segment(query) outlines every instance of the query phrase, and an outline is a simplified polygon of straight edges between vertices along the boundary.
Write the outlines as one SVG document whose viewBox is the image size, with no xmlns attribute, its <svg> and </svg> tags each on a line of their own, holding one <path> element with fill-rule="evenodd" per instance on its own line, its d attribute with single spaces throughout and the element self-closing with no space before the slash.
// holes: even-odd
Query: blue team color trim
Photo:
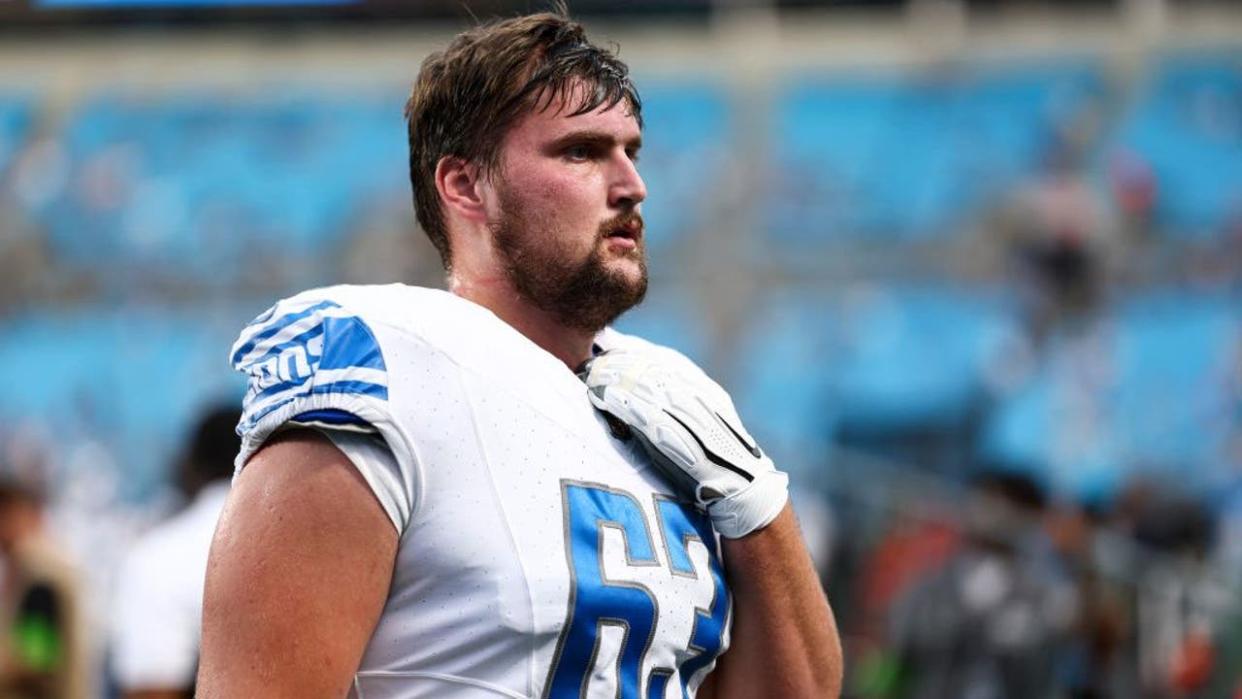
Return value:
<svg viewBox="0 0 1242 699">
<path fill-rule="evenodd" d="M 232 363 L 236 366 L 262 341 L 275 335 L 293 323 L 326 309 L 341 307 L 328 299 L 301 311 L 283 316 L 271 322 L 271 326 L 257 334 L 239 348 L 232 356 Z M 257 324 L 266 324 L 266 321 L 257 320 L 247 327 L 252 327 Z"/>
<path fill-rule="evenodd" d="M 356 318 L 332 318 L 323 318 L 320 324 L 300 335 L 301 341 L 291 340 L 258 357 L 250 362 L 251 366 L 265 362 L 270 358 L 292 348 L 301 346 L 306 348 L 305 358 L 307 363 L 312 366 L 312 373 L 319 370 L 347 370 L 360 368 L 385 371 L 386 367 L 379 346 L 366 324 Z M 293 366 L 282 367 L 286 372 L 287 380 L 272 385 L 256 393 L 251 400 L 259 401 L 305 385 L 310 375 L 297 375 Z M 322 356 L 311 355 L 308 345 L 309 341 L 320 334 L 324 335 L 324 350 Z"/>
<path fill-rule="evenodd" d="M 646 696 L 650 699 L 655 699 L 665 697 L 667 683 L 671 676 L 670 674 L 658 673 L 653 672 L 648 679 L 648 688 Z"/>
<path fill-rule="evenodd" d="M 290 348 L 307 345 L 309 341 L 322 334 L 327 335 L 325 354 L 320 360 L 320 369 L 370 368 L 383 370 L 385 366 L 379 349 L 374 338 L 364 323 L 356 318 L 326 317 L 321 323 L 286 341 L 272 346 L 264 354 L 248 359 L 248 365 L 261 362 Z"/>
<path fill-rule="evenodd" d="M 256 424 L 268 415 L 290 404 L 295 400 L 309 395 L 335 393 L 346 395 L 367 396 L 387 401 L 388 395 L 387 387 L 367 382 L 353 381 L 340 381 L 324 385 L 312 387 L 309 391 L 301 392 L 267 407 L 249 419 L 251 425 Z"/>
<path fill-rule="evenodd" d="M 259 330 L 233 353 L 234 362 L 238 369 L 250 375 L 251 391 L 246 398 L 245 430 L 253 429 L 267 417 L 278 411 L 291 412 L 299 407 L 306 407 L 293 420 L 315 420 L 330 424 L 371 425 L 353 413 L 353 405 L 334 398 L 307 405 L 299 403 L 314 395 L 339 396 L 343 399 L 356 398 L 388 399 L 386 367 L 380 346 L 367 324 L 360 318 L 340 312 L 325 317 L 324 310 L 342 308 L 333 301 L 325 300 L 294 313 L 289 313 L 264 323 L 252 322 L 247 330 Z M 296 335 L 270 347 L 259 349 L 263 343 L 302 320 L 310 325 Z"/>
<path fill-rule="evenodd" d="M 262 362 L 275 355 L 277 355 L 292 347 L 308 345 L 309 341 L 324 333 L 324 324 L 320 323 L 285 342 L 274 345 L 261 355 L 256 356 L 247 360 L 248 366 Z"/>
<path fill-rule="evenodd" d="M 723 648 L 723 637 L 731 602 L 730 593 L 726 584 L 713 529 L 707 516 L 687 506 L 668 500 L 660 499 L 655 503 L 671 569 L 676 572 L 697 577 L 689 554 L 688 541 L 698 539 L 708 550 L 708 566 L 714 587 L 714 598 L 711 609 L 697 611 L 688 649 L 695 654 L 683 661 L 678 669 L 684 697 L 689 697 L 688 685 L 693 676 L 717 658 Z"/>
<path fill-rule="evenodd" d="M 275 384 L 255 394 L 251 400 L 252 403 L 257 403 L 281 393 L 285 393 L 297 388 L 304 386 L 310 381 L 310 377 L 305 377 L 298 381 L 292 381 Z M 296 395 L 303 395 L 306 393 L 300 393 Z"/>
<path fill-rule="evenodd" d="M 363 395 L 377 398 L 386 401 L 388 397 L 388 390 L 386 386 L 369 382 L 357 381 L 339 381 L 323 385 L 315 386 L 307 394 L 340 393 L 354 395 Z"/>
<path fill-rule="evenodd" d="M 325 335 L 324 352 L 319 364 L 319 368 L 328 370 L 358 368 L 366 368 L 380 370 L 386 369 L 379 346 L 369 328 L 362 321 L 355 317 L 343 318 L 329 317 L 322 320 Z"/>
<path fill-rule="evenodd" d="M 617 662 L 617 696 L 627 699 L 638 699 L 641 688 L 641 662 L 654 637 L 657 609 L 657 602 L 650 590 L 640 585 L 608 581 L 603 575 L 602 526 L 618 526 L 623 530 L 627 562 L 632 565 L 658 565 L 649 527 L 640 505 L 631 495 L 582 484 L 565 483 L 562 487 L 567 537 L 566 545 L 573 583 L 569 603 L 570 611 L 562 630 L 544 696 L 550 699 L 575 699 L 581 696 L 594 662 L 601 624 L 606 621 L 625 623 L 627 631 Z"/>
<path fill-rule="evenodd" d="M 292 381 L 275 384 L 254 394 L 250 401 L 252 404 L 257 403 L 281 393 L 285 393 L 304 386 L 311 380 L 310 377 L 305 377 L 297 381 Z M 305 395 L 304 391 L 295 395 Z"/>
<path fill-rule="evenodd" d="M 298 422 L 316 422 L 335 425 L 354 425 L 371 427 L 370 423 L 345 410 L 330 408 L 326 409 L 307 411 L 297 415 L 291 420 Z"/>
</svg>

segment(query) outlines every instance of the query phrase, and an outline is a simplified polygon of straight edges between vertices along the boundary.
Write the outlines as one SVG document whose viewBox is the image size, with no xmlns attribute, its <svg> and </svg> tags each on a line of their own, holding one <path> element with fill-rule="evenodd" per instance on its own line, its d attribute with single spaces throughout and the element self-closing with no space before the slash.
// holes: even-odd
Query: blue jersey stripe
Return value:
<svg viewBox="0 0 1242 699">
<path fill-rule="evenodd" d="M 304 300 L 284 301 L 249 325 L 235 345 L 232 357 L 235 368 L 249 375 L 249 387 L 244 403 L 244 417 L 238 431 L 244 435 L 265 425 L 264 431 L 278 425 L 266 425 L 273 415 L 301 411 L 293 420 L 311 420 L 328 424 L 371 426 L 356 414 L 357 399 L 388 400 L 388 391 L 385 360 L 377 339 L 366 322 L 333 300 L 305 298 Z M 307 399 L 317 395 L 323 397 L 313 401 Z"/>
<path fill-rule="evenodd" d="M 285 393 L 304 386 L 313 378 L 310 375 L 293 381 L 288 381 L 275 384 L 255 393 L 248 398 L 248 403 L 254 404 L 282 393 Z"/>
<path fill-rule="evenodd" d="M 314 371 L 329 370 L 347 370 L 359 368 L 374 369 L 381 371 L 386 369 L 380 349 L 367 327 L 359 319 L 352 318 L 326 318 L 319 324 L 287 342 L 275 346 L 268 352 L 249 361 L 249 366 L 260 366 L 270 358 L 276 356 L 293 347 L 305 347 L 309 341 L 320 334 L 324 335 L 324 352 L 321 357 L 312 355 L 308 351 L 305 356 L 307 363 L 316 365 Z M 252 394 L 251 400 L 257 401 L 277 395 L 305 384 L 309 376 L 296 374 L 295 366 L 282 367 L 289 379 L 269 386 Z"/>
<path fill-rule="evenodd" d="M 285 342 L 274 345 L 261 355 L 257 355 L 246 359 L 246 365 L 252 365 L 259 364 L 273 356 L 279 354 L 292 347 L 305 345 L 311 340 L 324 333 L 324 325 L 319 323 L 300 334 Z"/>
<path fill-rule="evenodd" d="M 389 389 L 385 386 L 368 382 L 345 380 L 312 387 L 310 390 L 291 395 L 288 399 L 276 402 L 253 415 L 247 417 L 247 423 L 252 427 L 268 415 L 290 404 L 294 401 L 310 395 L 336 393 L 355 396 L 367 396 L 386 401 Z"/>
<path fill-rule="evenodd" d="M 371 427 L 370 423 L 345 410 L 331 408 L 326 409 L 307 411 L 297 415 L 291 420 L 298 422 L 317 422 L 336 425 L 354 425 Z"/>
<path fill-rule="evenodd" d="M 325 345 L 318 369 L 327 370 L 361 368 L 384 370 L 385 366 L 379 346 L 367 325 L 355 317 L 343 318 L 330 317 L 323 319 L 325 338 Z"/>
<path fill-rule="evenodd" d="M 338 304 L 329 300 L 324 300 L 301 311 L 285 315 L 274 321 L 263 322 L 259 321 L 252 323 L 250 327 L 258 324 L 269 325 L 266 329 L 258 333 L 236 350 L 231 359 L 234 366 L 239 365 L 243 359 L 262 341 L 275 335 L 288 326 L 300 320 L 326 309 L 333 308 L 339 308 Z"/>
<path fill-rule="evenodd" d="M 363 395 L 383 400 L 388 400 L 388 388 L 384 385 L 361 381 L 351 380 L 346 380 L 313 387 L 309 394 L 339 393 L 353 395 Z"/>
</svg>

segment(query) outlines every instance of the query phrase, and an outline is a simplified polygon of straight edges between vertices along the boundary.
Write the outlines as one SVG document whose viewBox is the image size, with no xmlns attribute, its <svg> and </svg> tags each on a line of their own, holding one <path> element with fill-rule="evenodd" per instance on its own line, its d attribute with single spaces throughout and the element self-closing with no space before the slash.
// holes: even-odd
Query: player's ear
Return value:
<svg viewBox="0 0 1242 699">
<path fill-rule="evenodd" d="M 435 174 L 435 183 L 443 205 L 457 214 L 469 220 L 484 222 L 487 218 L 483 188 L 484 180 L 484 170 L 476 164 L 459 157 L 445 155 L 437 164 Z"/>
</svg>

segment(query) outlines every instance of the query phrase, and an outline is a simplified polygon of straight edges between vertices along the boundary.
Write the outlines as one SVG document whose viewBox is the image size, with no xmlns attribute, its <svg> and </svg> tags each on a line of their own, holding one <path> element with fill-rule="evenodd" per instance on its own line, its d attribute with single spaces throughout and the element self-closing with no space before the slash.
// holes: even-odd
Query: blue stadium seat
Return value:
<svg viewBox="0 0 1242 699">
<path fill-rule="evenodd" d="M 643 206 L 649 248 L 656 250 L 690 234 L 704 222 L 705 213 L 716 204 L 712 193 L 721 176 L 732 135 L 731 116 L 726 94 L 722 88 L 701 81 L 693 82 L 644 81 L 641 77 L 645 141 L 640 156 L 639 169 L 648 187 L 648 198 Z"/>
<path fill-rule="evenodd" d="M 402 117 L 403 88 L 378 94 L 280 92 L 260 95 L 196 91 L 150 97 L 109 92 L 84 102 L 69 119 L 64 135 L 73 169 L 72 185 L 36 214 L 48 227 L 55 252 L 64 262 L 88 266 L 107 261 L 139 268 L 170 267 L 201 282 L 228 281 L 248 255 L 321 256 L 346 239 L 350 225 L 378 200 L 409 198 L 405 127 Z M 657 82 L 644 90 L 644 114 L 649 126 L 641 171 L 649 179 L 651 197 L 645 206 L 650 246 L 660 247 L 701 223 L 714 177 L 719 174 L 729 123 L 723 91 L 703 84 Z"/>
<path fill-rule="evenodd" d="M 1057 494 L 1094 502 L 1106 502 L 1123 482 L 1125 467 L 1122 451 L 1110 414 L 1082 401 L 1078 392 L 1085 389 L 1059 347 L 1059 339 L 1046 359 L 1024 383 L 1000 398 L 989 413 L 977 446 L 982 463 L 1017 464 L 1033 470 L 1031 474 Z"/>
<path fill-rule="evenodd" d="M 34 101 L 29 97 L 12 94 L 0 95 L 0 176 L 5 172 L 33 126 Z"/>
<path fill-rule="evenodd" d="M 1209 53 L 1170 56 L 1155 66 L 1141 88 L 1132 108 L 1118 130 L 1114 147 L 1135 153 L 1149 164 L 1156 178 L 1156 225 L 1169 234 L 1188 239 L 1214 237 L 1223 234 L 1227 225 L 1242 217 L 1242 54 Z"/>
<path fill-rule="evenodd" d="M 963 418 L 980 392 L 984 367 L 1008 330 L 1005 300 L 990 291 L 966 291 L 937 287 L 910 286 L 832 293 L 788 290 L 773 294 L 751 313 L 757 320 L 747 331 L 748 340 L 738 348 L 743 364 L 739 366 L 735 399 L 757 437 L 766 438 L 776 452 L 795 460 L 819 459 L 841 426 L 864 424 L 886 430 L 947 423 Z"/>
<path fill-rule="evenodd" d="M 884 426 L 953 424 L 963 419 L 982 393 L 984 367 L 994 358 L 1003 341 L 1012 330 L 1007 299 L 996 290 L 922 286 L 898 286 L 864 294 L 851 303 L 845 318 L 843 348 L 837 367 L 837 398 L 852 421 Z"/>
<path fill-rule="evenodd" d="M 1238 353 L 1242 346 L 1242 317 L 1227 297 L 1183 292 L 1164 292 L 1129 299 L 1117 312 L 1117 357 L 1118 389 L 1116 397 L 1118 425 L 1130 462 L 1174 469 L 1193 467 L 1195 481 L 1210 477 L 1212 470 L 1221 468 L 1229 422 L 1237 417 L 1229 413 L 1231 378 L 1236 381 Z"/>
<path fill-rule="evenodd" d="M 376 196 L 407 196 L 405 139 L 399 90 L 376 95 L 278 93 L 261 95 L 195 94 L 150 96 L 107 95 L 85 102 L 72 117 L 64 135 L 75 172 L 74 185 L 38 213 L 49 227 L 55 251 L 66 262 L 91 265 L 107 260 L 134 266 L 169 266 L 200 281 L 231 281 L 241 261 L 258 256 L 321 256 L 346 237 L 349 225 Z M 102 185 L 106 196 L 92 196 Z"/>
<path fill-rule="evenodd" d="M 748 313 L 754 320 L 734 346 L 737 364 L 732 373 L 731 393 L 744 423 L 763 447 L 783 469 L 796 473 L 810 473 L 822 466 L 828 456 L 838 408 L 831 391 L 838 343 L 839 309 L 832 298 L 810 290 L 789 289 L 772 292 Z"/>
<path fill-rule="evenodd" d="M 35 308 L 0 323 L 0 383 L 7 390 L 0 416 L 12 424 L 31 419 L 42 422 L 68 445 L 89 437 L 103 440 L 124 463 L 126 495 L 139 498 L 166 481 L 184 431 L 207 402 L 224 399 L 239 401 L 244 382 L 228 368 L 227 351 L 239 328 L 257 312 L 252 308 L 179 308 L 94 306 L 70 311 L 54 308 Z"/>
<path fill-rule="evenodd" d="M 711 360 L 708 328 L 704 326 L 705 313 L 689 304 L 694 290 L 692 289 L 665 290 L 652 294 L 641 305 L 622 316 L 614 326 L 619 330 L 674 349 L 701 365 Z"/>
<path fill-rule="evenodd" d="M 1066 61 L 1051 64 L 968 67 L 950 73 L 925 75 L 872 72 L 864 74 L 807 77 L 791 85 L 778 102 L 774 151 L 776 179 L 768 229 L 777 241 L 796 246 L 836 239 L 873 238 L 897 241 L 922 239 L 946 234 L 975 215 L 993 198 L 1035 172 L 1058 124 L 1080 112 L 1102 89 L 1102 82 L 1092 61 Z"/>
<path fill-rule="evenodd" d="M 980 448 L 987 459 L 1042 465 L 1050 483 L 1063 492 L 1091 498 L 1105 498 L 1131 474 L 1148 473 L 1170 478 L 1189 488 L 1204 488 L 1227 479 L 1226 437 L 1235 420 L 1237 361 L 1242 335 L 1242 306 L 1229 296 L 1168 290 L 1144 294 L 1121 301 L 1100 321 L 1087 341 L 1060 334 L 1052 339 L 1042 363 L 1026 383 L 1002 399 L 985 428 Z"/>
</svg>

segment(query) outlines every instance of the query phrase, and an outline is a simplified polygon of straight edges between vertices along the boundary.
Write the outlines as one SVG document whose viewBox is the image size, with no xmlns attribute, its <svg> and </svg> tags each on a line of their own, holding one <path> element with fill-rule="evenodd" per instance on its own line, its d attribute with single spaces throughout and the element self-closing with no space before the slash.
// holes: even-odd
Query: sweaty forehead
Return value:
<svg viewBox="0 0 1242 699">
<path fill-rule="evenodd" d="M 572 92 L 567 96 L 556 96 L 548 101 L 538 101 L 534 108 L 518 119 L 507 134 L 506 141 L 543 141 L 554 140 L 575 132 L 584 130 L 611 134 L 620 142 L 632 141 L 641 138 L 641 128 L 628 103 L 623 100 L 613 105 L 605 103 L 586 113 L 575 114 L 582 101 L 580 95 Z"/>
</svg>

